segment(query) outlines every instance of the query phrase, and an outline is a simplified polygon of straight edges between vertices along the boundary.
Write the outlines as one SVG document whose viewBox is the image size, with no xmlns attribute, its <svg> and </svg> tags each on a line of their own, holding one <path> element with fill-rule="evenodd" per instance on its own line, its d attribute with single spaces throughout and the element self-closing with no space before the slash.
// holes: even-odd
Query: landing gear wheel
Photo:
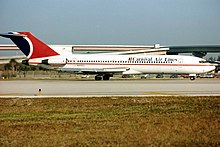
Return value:
<svg viewBox="0 0 220 147">
<path fill-rule="evenodd" d="M 190 80 L 195 80 L 195 76 L 190 76 Z"/>
<path fill-rule="evenodd" d="M 103 78 L 103 80 L 109 80 L 110 78 L 110 76 L 108 75 L 104 75 Z"/>
<path fill-rule="evenodd" d="M 97 75 L 96 77 L 95 75 L 95 80 L 97 81 L 102 80 L 102 76 Z"/>
</svg>

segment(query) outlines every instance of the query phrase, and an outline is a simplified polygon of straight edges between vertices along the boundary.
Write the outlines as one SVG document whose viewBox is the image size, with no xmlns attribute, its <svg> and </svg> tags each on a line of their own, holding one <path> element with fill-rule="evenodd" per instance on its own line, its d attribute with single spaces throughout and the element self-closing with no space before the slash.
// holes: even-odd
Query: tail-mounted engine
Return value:
<svg viewBox="0 0 220 147">
<path fill-rule="evenodd" d="M 66 59 L 45 59 L 41 61 L 41 64 L 49 65 L 54 66 L 59 66 L 67 64 L 66 63 Z"/>
</svg>

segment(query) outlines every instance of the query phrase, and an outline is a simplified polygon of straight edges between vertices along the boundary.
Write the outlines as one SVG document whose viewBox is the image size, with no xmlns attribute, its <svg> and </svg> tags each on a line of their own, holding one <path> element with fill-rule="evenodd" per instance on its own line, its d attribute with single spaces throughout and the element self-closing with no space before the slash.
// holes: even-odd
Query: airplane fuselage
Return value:
<svg viewBox="0 0 220 147">
<path fill-rule="evenodd" d="M 92 54 L 88 55 L 80 54 L 74 54 L 76 55 L 64 56 L 58 56 L 43 58 L 30 59 L 28 64 L 42 64 L 42 60 L 43 61 L 47 60 L 46 64 L 51 66 L 59 70 L 66 71 L 84 72 L 88 71 L 88 73 L 101 73 L 103 70 L 103 73 L 120 72 L 124 74 L 131 74 L 154 73 L 163 73 L 186 74 L 192 74 L 203 73 L 211 71 L 215 69 L 215 65 L 208 63 L 204 63 L 202 59 L 196 57 L 190 56 L 168 55 L 102 55 Z"/>
</svg>

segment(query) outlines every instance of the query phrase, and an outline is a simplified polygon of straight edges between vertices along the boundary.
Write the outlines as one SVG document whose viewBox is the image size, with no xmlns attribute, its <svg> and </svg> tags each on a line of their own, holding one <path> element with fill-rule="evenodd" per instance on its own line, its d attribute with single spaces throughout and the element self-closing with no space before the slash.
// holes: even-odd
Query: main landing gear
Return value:
<svg viewBox="0 0 220 147">
<path fill-rule="evenodd" d="M 95 78 L 96 81 L 103 80 L 109 80 L 111 79 L 109 78 L 114 76 L 111 74 L 106 74 L 102 75 L 96 75 Z"/>
<path fill-rule="evenodd" d="M 191 80 L 195 80 L 196 78 L 196 74 L 189 74 L 190 81 Z"/>
</svg>

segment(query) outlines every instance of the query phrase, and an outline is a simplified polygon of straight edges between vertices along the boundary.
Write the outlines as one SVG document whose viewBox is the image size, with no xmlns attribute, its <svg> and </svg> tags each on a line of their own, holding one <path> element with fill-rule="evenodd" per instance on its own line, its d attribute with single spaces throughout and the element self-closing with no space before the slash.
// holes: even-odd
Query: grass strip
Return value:
<svg viewBox="0 0 220 147">
<path fill-rule="evenodd" d="M 0 99 L 0 146 L 89 146 L 219 146 L 220 142 L 220 130 L 219 126 L 220 118 L 220 96 L 202 97 L 194 96 L 190 97 L 182 96 L 172 96 L 160 97 L 156 97 L 106 97 L 84 98 L 40 98 L 36 99 L 16 98 L 4 98 Z"/>
</svg>

